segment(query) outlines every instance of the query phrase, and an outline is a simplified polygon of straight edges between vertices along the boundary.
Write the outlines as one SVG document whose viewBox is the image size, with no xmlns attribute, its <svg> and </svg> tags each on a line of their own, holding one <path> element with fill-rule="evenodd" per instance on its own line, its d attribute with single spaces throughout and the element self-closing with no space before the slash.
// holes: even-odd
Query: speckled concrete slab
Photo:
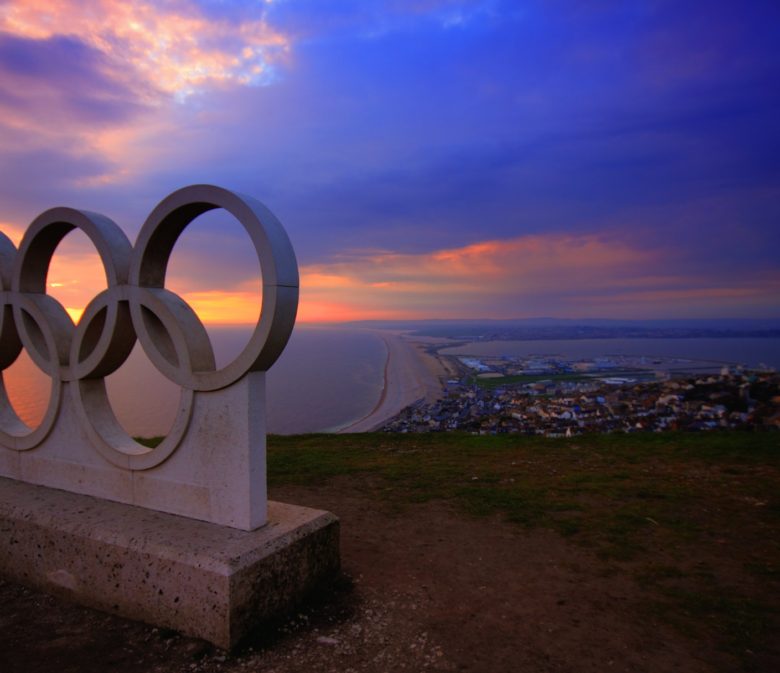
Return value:
<svg viewBox="0 0 780 673">
<path fill-rule="evenodd" d="M 313 586 L 333 575 L 339 568 L 339 522 L 332 513 L 269 501 L 267 525 L 255 531 L 245 531 L 0 477 L 0 572 L 12 580 L 49 591 L 88 605 L 204 638 L 225 649 L 234 646 L 248 631 L 297 603 Z"/>
</svg>

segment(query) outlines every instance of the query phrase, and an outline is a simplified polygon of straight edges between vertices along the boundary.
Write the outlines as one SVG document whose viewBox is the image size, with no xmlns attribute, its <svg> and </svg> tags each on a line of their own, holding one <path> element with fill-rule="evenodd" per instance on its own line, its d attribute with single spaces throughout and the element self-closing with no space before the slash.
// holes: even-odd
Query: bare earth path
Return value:
<svg viewBox="0 0 780 673">
<path fill-rule="evenodd" d="M 494 518 L 476 519 L 436 502 L 409 506 L 400 512 L 357 491 L 349 478 L 338 478 L 318 487 L 289 486 L 273 490 L 272 498 L 336 511 L 342 520 L 342 554 L 345 577 L 333 585 L 322 597 L 264 639 L 256 638 L 231 656 L 195 639 L 81 608 L 7 583 L 0 583 L 0 672 L 45 672 L 258 671 L 284 673 L 319 671 L 370 671 L 569 672 L 640 671 L 657 673 L 745 670 L 740 662 L 706 642 L 682 635 L 654 618 L 637 583 L 586 548 L 573 545 L 544 528 L 529 531 Z M 757 660 L 749 670 L 771 671 L 780 663 L 770 654 L 771 660 Z"/>
</svg>

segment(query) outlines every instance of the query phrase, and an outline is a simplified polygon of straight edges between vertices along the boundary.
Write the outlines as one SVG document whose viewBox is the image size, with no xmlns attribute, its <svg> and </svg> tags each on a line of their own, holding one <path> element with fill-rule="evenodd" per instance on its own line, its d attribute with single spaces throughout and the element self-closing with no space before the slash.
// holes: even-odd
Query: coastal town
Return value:
<svg viewBox="0 0 780 673">
<path fill-rule="evenodd" d="M 604 357 L 571 361 L 558 357 L 457 357 L 447 356 L 448 370 L 458 374 L 447 380 L 440 398 L 434 401 L 419 399 L 381 427 L 386 432 L 430 432 L 461 431 L 483 434 L 510 433 L 551 437 L 569 437 L 586 433 L 680 430 L 695 431 L 719 429 L 780 429 L 780 375 L 769 369 L 760 371 L 668 358 Z"/>
</svg>

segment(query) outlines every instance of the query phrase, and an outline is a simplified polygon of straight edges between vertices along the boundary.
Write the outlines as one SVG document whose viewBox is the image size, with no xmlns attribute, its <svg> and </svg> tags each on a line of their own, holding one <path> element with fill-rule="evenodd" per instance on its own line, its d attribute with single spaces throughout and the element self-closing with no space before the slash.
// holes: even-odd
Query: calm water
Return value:
<svg viewBox="0 0 780 673">
<path fill-rule="evenodd" d="M 362 418 L 372 410 L 381 394 L 386 351 L 383 341 L 371 333 L 348 329 L 296 327 L 287 348 L 268 374 L 267 408 L 269 432 L 283 434 L 335 430 Z M 157 372 L 137 343 L 135 349 L 126 363 L 107 380 L 109 397 L 119 421 L 131 435 L 151 436 L 166 434 L 174 417 L 180 389 Z M 37 425 L 42 417 L 48 399 L 49 379 L 23 354 L 5 374 L 6 385 L 17 413 L 29 424 Z M 210 331 L 219 367 L 231 360 L 246 344 L 249 331 L 217 329 Z"/>
<path fill-rule="evenodd" d="M 678 358 L 745 365 L 755 367 L 764 365 L 780 369 L 780 338 L 722 338 L 658 339 L 638 338 L 632 339 L 535 340 L 477 342 L 442 350 L 443 354 L 486 356 L 512 356 L 555 355 L 572 360 L 614 355 Z"/>
</svg>

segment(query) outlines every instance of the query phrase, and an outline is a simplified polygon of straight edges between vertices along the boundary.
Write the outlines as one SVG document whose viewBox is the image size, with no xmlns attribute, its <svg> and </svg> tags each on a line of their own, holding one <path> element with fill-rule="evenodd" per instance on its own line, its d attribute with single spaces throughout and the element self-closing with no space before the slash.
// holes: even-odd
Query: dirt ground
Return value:
<svg viewBox="0 0 780 673">
<path fill-rule="evenodd" d="M 400 513 L 352 492 L 337 480 L 322 487 L 286 487 L 271 493 L 274 499 L 327 509 L 341 517 L 343 575 L 288 619 L 252 637 L 232 655 L 203 642 L 171 632 L 75 606 L 13 584 L 0 583 L 0 672 L 51 672 L 256 671 L 283 673 L 310 671 L 410 671 L 527 672 L 682 671 L 688 673 L 711 671 L 780 671 L 780 659 L 766 652 L 748 663 L 659 619 L 648 607 L 648 595 L 623 567 L 612 565 L 550 531 L 524 529 L 495 518 L 475 519 L 439 503 L 414 504 Z"/>
</svg>

